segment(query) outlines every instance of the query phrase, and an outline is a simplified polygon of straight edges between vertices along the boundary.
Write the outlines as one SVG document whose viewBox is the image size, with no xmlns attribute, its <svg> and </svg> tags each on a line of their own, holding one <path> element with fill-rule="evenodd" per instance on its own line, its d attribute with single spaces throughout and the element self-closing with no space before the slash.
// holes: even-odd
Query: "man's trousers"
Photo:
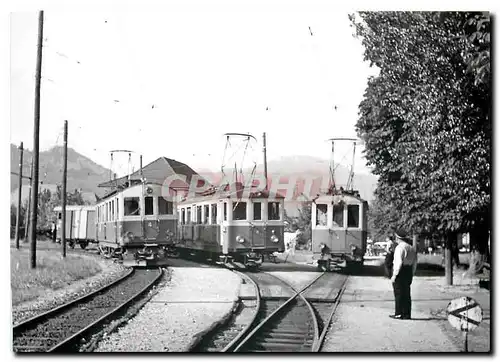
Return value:
<svg viewBox="0 0 500 362">
<path fill-rule="evenodd" d="M 411 286 L 413 275 L 413 271 L 412 266 L 403 265 L 399 272 L 393 285 L 395 301 L 395 315 L 401 315 L 404 317 L 411 317 Z"/>
</svg>

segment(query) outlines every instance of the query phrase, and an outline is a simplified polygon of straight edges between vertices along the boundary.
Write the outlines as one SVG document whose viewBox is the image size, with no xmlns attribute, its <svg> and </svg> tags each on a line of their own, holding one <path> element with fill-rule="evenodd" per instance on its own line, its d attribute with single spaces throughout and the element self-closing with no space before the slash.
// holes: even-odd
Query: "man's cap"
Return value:
<svg viewBox="0 0 500 362">
<path fill-rule="evenodd" d="M 395 235 L 397 238 L 405 240 L 408 239 L 408 233 L 403 229 L 398 229 L 395 231 Z"/>
</svg>

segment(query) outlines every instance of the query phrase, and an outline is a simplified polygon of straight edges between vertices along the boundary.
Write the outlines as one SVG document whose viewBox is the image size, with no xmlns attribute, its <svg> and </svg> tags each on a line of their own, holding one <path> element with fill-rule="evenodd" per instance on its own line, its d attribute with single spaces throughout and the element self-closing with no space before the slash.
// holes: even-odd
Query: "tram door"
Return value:
<svg viewBox="0 0 500 362">
<path fill-rule="evenodd" d="M 227 254 L 229 249 L 228 240 L 228 225 L 229 213 L 231 209 L 231 204 L 227 201 L 219 202 L 219 207 L 220 213 L 219 211 L 220 219 L 220 241 L 222 252 L 223 254 Z"/>
<path fill-rule="evenodd" d="M 260 201 L 255 201 L 251 203 L 251 218 L 248 219 L 253 221 L 250 228 L 250 239 L 252 247 L 264 247 L 266 239 L 266 226 L 262 224 L 263 216 L 263 211 L 264 203 Z"/>
<path fill-rule="evenodd" d="M 144 216 L 143 220 L 144 240 L 156 240 L 158 236 L 159 232 L 159 221 L 157 215 L 157 210 L 155 213 L 154 200 L 154 196 L 145 196 L 144 199 Z"/>
</svg>

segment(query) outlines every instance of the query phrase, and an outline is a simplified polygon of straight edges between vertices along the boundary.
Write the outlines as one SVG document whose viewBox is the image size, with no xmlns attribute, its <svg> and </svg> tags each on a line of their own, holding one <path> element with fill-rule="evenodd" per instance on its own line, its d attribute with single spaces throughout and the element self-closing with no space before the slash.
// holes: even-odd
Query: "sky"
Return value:
<svg viewBox="0 0 500 362">
<path fill-rule="evenodd" d="M 45 150 L 57 144 L 62 146 L 64 120 L 68 120 L 68 146 L 106 167 L 112 166 L 120 175 L 128 165 L 128 154 L 115 154 L 111 164 L 109 151 L 115 149 L 133 150 L 132 163 L 138 164 L 138 155 L 142 153 L 144 165 L 163 155 L 184 162 L 195 168 L 220 169 L 226 144 L 223 134 L 227 132 L 250 133 L 255 136 L 254 152 L 245 159 L 262 162 L 262 133 L 266 131 L 268 160 L 293 155 L 307 155 L 329 159 L 331 146 L 325 141 L 332 137 L 354 137 L 358 111 L 368 77 L 377 73 L 363 59 L 363 49 L 359 39 L 354 38 L 347 11 L 337 11 L 334 6 L 307 7 L 303 5 L 285 7 L 264 6 L 190 8 L 174 5 L 151 10 L 122 7 L 114 11 L 79 11 L 70 8 L 65 11 L 45 11 L 44 18 L 40 135 L 40 149 Z M 34 12 L 13 12 L 10 17 L 11 37 L 11 111 L 10 138 L 12 143 L 24 142 L 25 147 L 32 149 L 37 27 L 38 14 Z M 350 165 L 352 143 L 336 143 L 336 162 Z M 367 172 L 361 149 L 358 145 L 355 164 L 357 172 Z M 234 140 L 231 147 L 242 141 Z"/>
</svg>

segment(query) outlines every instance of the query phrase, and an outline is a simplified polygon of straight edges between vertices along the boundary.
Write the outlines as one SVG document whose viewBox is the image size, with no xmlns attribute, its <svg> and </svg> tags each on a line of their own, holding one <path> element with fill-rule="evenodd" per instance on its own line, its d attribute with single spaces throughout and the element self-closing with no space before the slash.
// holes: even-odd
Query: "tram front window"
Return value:
<svg viewBox="0 0 500 362">
<path fill-rule="evenodd" d="M 348 227 L 359 227 L 359 205 L 348 205 L 347 212 L 348 210 Z"/>
<path fill-rule="evenodd" d="M 246 220 L 246 202 L 237 202 L 233 209 L 233 220 Z"/>
<path fill-rule="evenodd" d="M 140 215 L 139 198 L 140 197 L 131 197 L 129 198 L 125 198 L 124 201 L 124 214 L 125 216 L 129 216 Z"/>
<path fill-rule="evenodd" d="M 269 202 L 268 205 L 268 220 L 280 220 L 280 215 L 279 202 Z"/>
<path fill-rule="evenodd" d="M 159 197 L 158 198 L 158 213 L 161 215 L 169 214 L 173 214 L 173 203 L 170 201 L 165 200 L 165 198 L 161 196 Z"/>
<path fill-rule="evenodd" d="M 344 223 L 344 208 L 343 206 L 338 204 L 334 204 L 333 207 L 333 226 L 336 227 L 343 227 Z"/>
<path fill-rule="evenodd" d="M 328 208 L 326 204 L 317 204 L 316 207 L 316 225 L 319 226 L 327 226 L 327 210 Z"/>
</svg>

